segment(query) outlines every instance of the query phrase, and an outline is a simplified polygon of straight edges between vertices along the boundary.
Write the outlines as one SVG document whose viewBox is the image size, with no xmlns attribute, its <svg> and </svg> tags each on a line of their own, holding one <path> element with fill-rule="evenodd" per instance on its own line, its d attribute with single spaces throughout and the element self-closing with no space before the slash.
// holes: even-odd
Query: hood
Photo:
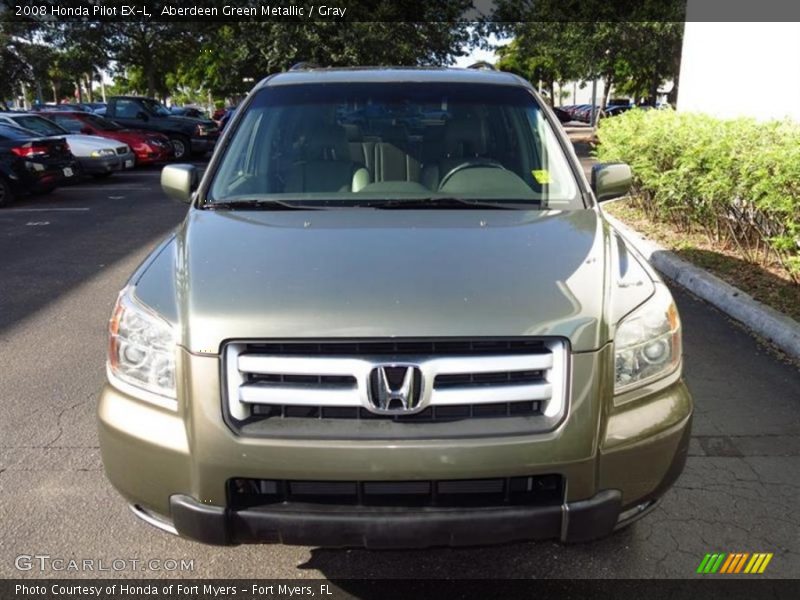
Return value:
<svg viewBox="0 0 800 600">
<path fill-rule="evenodd" d="M 109 139 L 113 139 L 130 145 L 157 141 L 164 143 L 168 143 L 168 138 L 160 134 L 143 130 L 124 129 L 112 131 L 103 132 L 102 137 Z"/>
<path fill-rule="evenodd" d="M 494 336 L 562 336 L 570 339 L 574 351 L 596 350 L 609 340 L 609 323 L 645 300 L 653 291 L 652 279 L 614 236 L 596 211 L 391 211 L 355 209 L 279 212 L 209 211 L 192 209 L 176 235 L 138 276 L 136 292 L 141 300 L 181 326 L 181 343 L 192 352 L 217 353 L 224 340 L 247 338 L 318 338 Z M 615 301 L 616 290 L 624 290 L 624 302 Z"/>
<path fill-rule="evenodd" d="M 98 136 L 78 134 L 66 134 L 58 137 L 63 137 L 67 142 L 72 153 L 77 156 L 87 156 L 93 151 L 103 149 L 113 149 L 125 143 L 112 139 Z"/>
</svg>

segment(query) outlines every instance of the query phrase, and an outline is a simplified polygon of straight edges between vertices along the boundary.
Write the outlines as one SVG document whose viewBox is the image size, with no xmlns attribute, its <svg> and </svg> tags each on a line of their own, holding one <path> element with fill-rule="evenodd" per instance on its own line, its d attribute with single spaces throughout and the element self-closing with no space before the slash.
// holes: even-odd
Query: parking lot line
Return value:
<svg viewBox="0 0 800 600">
<path fill-rule="evenodd" d="M 52 208 L 17 208 L 3 209 L 0 213 L 0 217 L 2 214 L 11 213 L 44 212 L 85 212 L 91 209 L 87 207 L 54 207 Z"/>
</svg>

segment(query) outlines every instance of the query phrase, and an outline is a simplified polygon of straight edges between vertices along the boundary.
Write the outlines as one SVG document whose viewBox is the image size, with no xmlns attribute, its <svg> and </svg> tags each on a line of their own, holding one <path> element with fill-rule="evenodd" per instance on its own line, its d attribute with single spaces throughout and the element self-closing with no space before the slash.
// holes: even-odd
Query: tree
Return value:
<svg viewBox="0 0 800 600">
<path fill-rule="evenodd" d="M 442 64 L 462 52 L 463 45 L 470 41 L 468 23 L 448 22 L 313 22 L 241 22 L 229 23 L 203 32 L 199 51 L 189 60 L 185 60 L 177 67 L 178 81 L 186 85 L 207 89 L 216 95 L 240 94 L 248 88 L 242 79 L 259 79 L 272 73 L 287 70 L 294 64 L 306 61 L 325 66 L 402 65 Z"/>
<path fill-rule="evenodd" d="M 645 97 L 654 103 L 659 87 L 667 80 L 674 80 L 673 94 L 677 93 L 685 4 L 682 0 L 665 0 L 658 2 L 593 2 L 589 0 L 577 4 L 542 0 L 533 3 L 510 0 L 498 0 L 493 22 L 485 25 L 484 30 L 514 39 L 501 54 L 500 67 L 512 70 L 521 66 L 527 69 L 527 77 L 543 80 L 552 91 L 552 81 L 559 81 L 560 74 L 565 73 L 569 79 L 591 80 L 600 78 L 604 81 L 606 93 L 601 102 L 604 107 L 613 88 L 622 90 L 635 97 Z"/>
<path fill-rule="evenodd" d="M 516 36 L 508 45 L 498 48 L 499 57 L 498 66 L 501 70 L 511 71 L 535 83 L 542 81 L 552 103 L 555 99 L 555 82 L 562 86 L 565 81 L 582 78 L 586 72 L 581 58 L 583 52 L 577 49 L 582 40 L 580 24 L 568 22 L 531 22 L 518 27 Z"/>
<path fill-rule="evenodd" d="M 447 0 L 425 4 L 410 0 L 365 0 L 357 6 L 348 7 L 348 20 L 332 22 L 307 20 L 214 22 L 210 21 L 131 21 L 111 20 L 99 22 L 26 23 L 32 40 L 42 43 L 44 35 L 55 54 L 50 56 L 47 69 L 37 69 L 31 77 L 55 90 L 67 80 L 80 87 L 82 81 L 90 80 L 101 69 L 112 68 L 121 88 L 164 98 L 177 91 L 183 96 L 226 96 L 243 94 L 252 86 L 251 82 L 304 61 L 315 62 L 323 66 L 396 65 L 444 64 L 464 52 L 464 46 L 472 41 L 470 23 L 460 18 L 471 5 L 471 0 Z M 211 0 L 172 0 L 171 5 L 199 6 L 212 4 Z M 128 4 L 128 0 L 104 0 L 105 7 Z"/>
<path fill-rule="evenodd" d="M 18 95 L 22 90 L 17 87 L 19 83 L 32 81 L 32 74 L 29 66 L 20 54 L 18 46 L 13 40 L 6 23 L 0 23 L 0 101 Z"/>
</svg>

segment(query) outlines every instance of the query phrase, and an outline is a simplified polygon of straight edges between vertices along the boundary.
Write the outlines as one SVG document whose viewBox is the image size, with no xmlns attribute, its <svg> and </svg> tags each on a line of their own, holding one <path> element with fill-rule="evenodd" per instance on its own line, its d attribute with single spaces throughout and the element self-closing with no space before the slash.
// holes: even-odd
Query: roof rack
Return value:
<svg viewBox="0 0 800 600">
<path fill-rule="evenodd" d="M 486 61 L 479 61 L 472 64 L 467 67 L 468 69 L 485 70 L 491 70 L 496 71 L 497 69 L 493 64 Z"/>
<path fill-rule="evenodd" d="M 317 64 L 312 62 L 306 61 L 302 61 L 291 66 L 289 70 L 292 71 L 302 70 L 317 69 L 322 68 Z"/>
</svg>

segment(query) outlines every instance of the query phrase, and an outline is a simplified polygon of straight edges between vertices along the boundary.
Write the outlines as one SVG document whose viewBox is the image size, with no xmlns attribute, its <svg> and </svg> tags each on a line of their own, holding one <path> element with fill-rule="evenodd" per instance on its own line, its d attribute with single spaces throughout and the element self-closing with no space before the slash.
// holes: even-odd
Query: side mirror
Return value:
<svg viewBox="0 0 800 600">
<path fill-rule="evenodd" d="M 598 202 L 601 202 L 620 197 L 626 195 L 630 190 L 632 183 L 632 173 L 630 168 L 627 164 L 621 163 L 614 164 L 597 164 L 593 166 L 591 173 L 591 187 Z"/>
<path fill-rule="evenodd" d="M 136 118 L 145 122 L 149 120 L 149 117 L 145 112 L 141 111 L 137 113 Z"/>
<path fill-rule="evenodd" d="M 199 176 L 197 168 L 193 165 L 189 164 L 178 164 L 164 167 L 161 173 L 161 185 L 163 190 L 170 198 L 186 203 L 191 203 L 193 192 L 197 189 L 199 181 Z"/>
</svg>

